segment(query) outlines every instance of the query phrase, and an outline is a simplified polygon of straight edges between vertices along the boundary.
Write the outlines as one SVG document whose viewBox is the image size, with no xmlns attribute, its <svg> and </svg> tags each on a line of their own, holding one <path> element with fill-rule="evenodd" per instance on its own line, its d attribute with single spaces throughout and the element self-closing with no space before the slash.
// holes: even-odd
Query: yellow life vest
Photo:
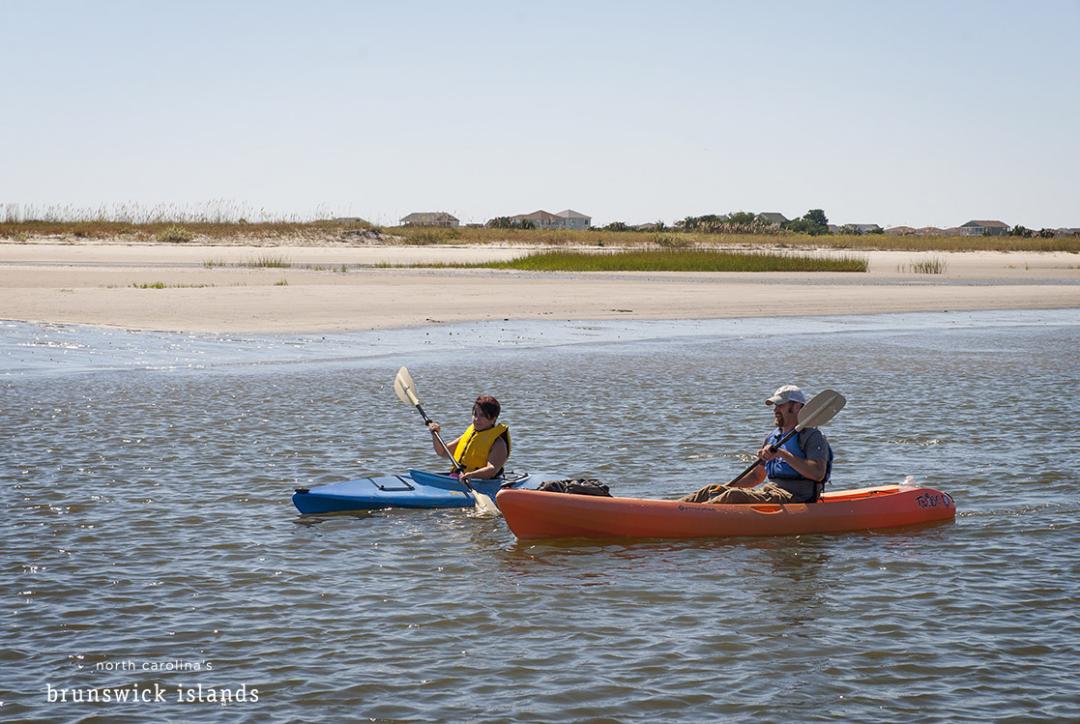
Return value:
<svg viewBox="0 0 1080 724">
<path fill-rule="evenodd" d="M 508 456 L 510 449 L 510 436 L 508 426 L 500 423 L 494 425 L 490 428 L 477 432 L 471 424 L 462 435 L 455 449 L 454 458 L 468 473 L 487 466 L 490 451 L 495 442 L 501 437 L 505 438 Z M 502 469 L 496 473 L 502 474 Z"/>
</svg>

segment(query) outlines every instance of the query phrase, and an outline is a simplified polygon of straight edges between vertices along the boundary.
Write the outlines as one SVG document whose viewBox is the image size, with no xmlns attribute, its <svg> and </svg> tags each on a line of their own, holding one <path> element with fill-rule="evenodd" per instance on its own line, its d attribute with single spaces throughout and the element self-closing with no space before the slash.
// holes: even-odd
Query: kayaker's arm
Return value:
<svg viewBox="0 0 1080 724">
<path fill-rule="evenodd" d="M 739 480 L 728 483 L 731 487 L 748 488 L 752 488 L 764 482 L 766 476 L 764 467 L 759 465 Z"/>
<path fill-rule="evenodd" d="M 493 443 L 489 452 L 487 465 L 474 471 L 469 472 L 466 477 L 469 479 L 490 479 L 495 477 L 503 468 L 508 458 L 509 452 L 504 438 L 499 438 Z"/>
<path fill-rule="evenodd" d="M 758 454 L 761 459 L 766 461 L 779 457 L 804 477 L 813 481 L 821 481 L 825 477 L 827 466 L 826 461 L 802 458 L 795 455 L 783 448 L 777 449 L 774 453 L 767 445 L 760 450 Z M 764 476 L 764 469 L 762 469 L 762 479 Z"/>
<path fill-rule="evenodd" d="M 427 425 L 432 435 L 431 439 L 434 451 L 442 458 L 449 458 L 449 454 L 440 443 L 438 439 L 438 434 L 441 430 L 441 426 L 437 423 L 433 421 Z M 455 452 L 461 437 L 447 443 L 450 455 Z"/>
</svg>

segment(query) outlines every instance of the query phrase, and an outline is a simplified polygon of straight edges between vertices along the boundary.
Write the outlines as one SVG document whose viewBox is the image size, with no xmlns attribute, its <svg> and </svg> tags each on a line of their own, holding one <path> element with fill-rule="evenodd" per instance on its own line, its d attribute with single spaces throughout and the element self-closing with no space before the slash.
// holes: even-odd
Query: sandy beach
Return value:
<svg viewBox="0 0 1080 724">
<path fill-rule="evenodd" d="M 1054 252 L 933 252 L 857 251 L 871 262 L 867 273 L 543 273 L 485 270 L 389 269 L 373 265 L 505 259 L 529 252 L 525 247 L 469 246 L 451 247 L 231 246 L 13 243 L 0 245 L 0 319 L 44 323 L 104 325 L 139 330 L 210 332 L 318 332 L 359 330 L 490 319 L 673 319 L 1007 309 L 1080 308 L 1080 255 Z M 932 258 L 946 262 L 942 274 L 914 274 L 911 265 Z M 261 257 L 289 265 L 281 268 L 252 267 Z M 820 251 L 825 256 L 852 252 Z"/>
</svg>

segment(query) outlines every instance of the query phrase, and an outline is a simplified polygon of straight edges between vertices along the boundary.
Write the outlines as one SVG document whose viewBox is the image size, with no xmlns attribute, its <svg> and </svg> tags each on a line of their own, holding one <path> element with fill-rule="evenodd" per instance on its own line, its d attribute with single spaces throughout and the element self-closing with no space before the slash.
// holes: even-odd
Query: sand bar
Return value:
<svg viewBox="0 0 1080 724">
<path fill-rule="evenodd" d="M 359 330 L 490 319 L 679 319 L 932 311 L 1080 308 L 1080 255 L 1060 252 L 969 252 L 821 251 L 823 255 L 851 254 L 871 260 L 868 273 L 539 273 L 481 270 L 381 269 L 371 265 L 503 259 L 529 252 L 524 246 L 398 247 L 285 246 L 276 247 L 98 244 L 30 244 L 0 244 L 0 319 L 47 323 L 75 323 L 152 330 L 215 332 L 318 332 Z M 931 257 L 946 262 L 943 274 L 916 274 L 910 266 Z M 267 256 L 288 263 L 288 268 L 242 267 Z M 166 288 L 137 288 L 161 283 Z"/>
</svg>

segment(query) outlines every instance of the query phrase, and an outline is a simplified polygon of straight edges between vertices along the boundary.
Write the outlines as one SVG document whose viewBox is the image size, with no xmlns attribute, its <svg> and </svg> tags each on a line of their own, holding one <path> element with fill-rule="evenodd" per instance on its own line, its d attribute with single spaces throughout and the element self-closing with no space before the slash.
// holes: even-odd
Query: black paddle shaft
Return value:
<svg viewBox="0 0 1080 724">
<path fill-rule="evenodd" d="M 774 444 L 769 447 L 770 451 L 774 453 L 797 433 L 799 432 L 798 426 L 786 434 Z M 764 462 L 760 457 L 749 466 L 736 477 L 727 484 L 729 485 L 736 483 L 742 479 Z"/>
<path fill-rule="evenodd" d="M 424 421 L 424 424 L 427 425 L 431 423 L 432 421 L 427 415 L 424 411 L 421 405 L 417 402 L 415 405 L 416 408 L 421 415 Z"/>
<path fill-rule="evenodd" d="M 464 469 L 453 456 L 453 455 L 439 433 L 433 430 L 438 441 L 446 452 L 452 463 L 456 471 L 460 474 L 464 474 Z M 427 415 L 420 404 L 416 402 L 415 407 L 421 415 L 424 421 L 425 426 L 429 425 L 433 422 Z M 462 481 L 470 490 L 474 490 L 467 480 Z"/>
</svg>

